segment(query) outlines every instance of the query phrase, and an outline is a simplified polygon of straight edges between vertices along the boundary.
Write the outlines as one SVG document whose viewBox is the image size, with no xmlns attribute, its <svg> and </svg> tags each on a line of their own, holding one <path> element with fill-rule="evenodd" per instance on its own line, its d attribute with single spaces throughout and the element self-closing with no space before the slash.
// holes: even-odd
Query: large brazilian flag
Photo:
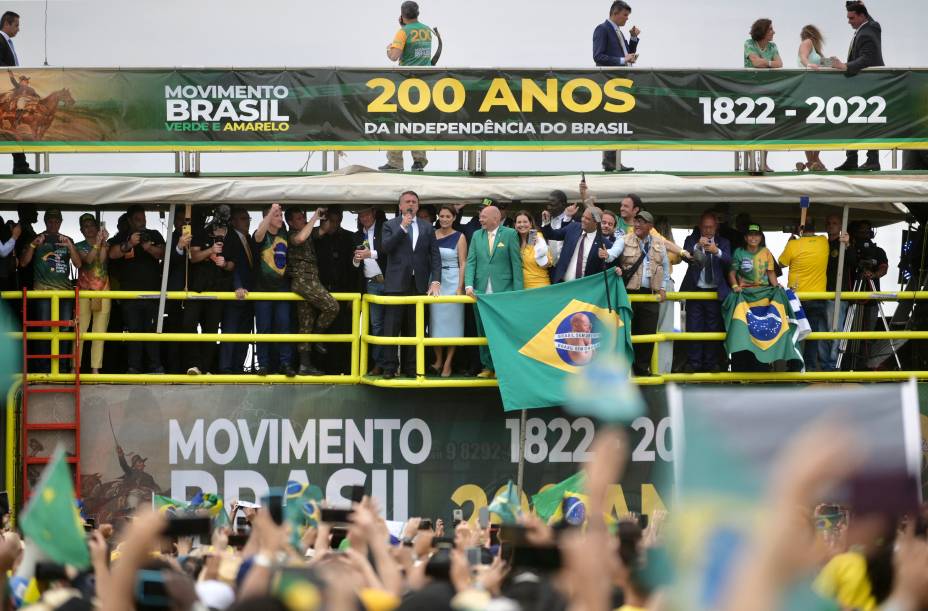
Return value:
<svg viewBox="0 0 928 611">
<path fill-rule="evenodd" d="M 483 295 L 478 295 L 478 312 L 483 324 L 496 370 L 505 411 L 563 405 L 567 399 L 566 379 L 580 373 L 600 353 L 619 352 L 630 364 L 633 359 L 630 328 L 631 308 L 623 282 L 610 270 L 603 273 L 573 281 L 536 289 Z"/>
<path fill-rule="evenodd" d="M 725 342 L 726 351 L 730 354 L 741 351 L 750 351 L 761 363 L 770 363 L 780 360 L 802 360 L 802 353 L 797 344 L 799 339 L 797 314 L 793 312 L 787 292 L 781 286 L 771 287 L 746 288 L 739 292 L 732 292 L 723 303 L 722 309 L 727 335 Z"/>
</svg>

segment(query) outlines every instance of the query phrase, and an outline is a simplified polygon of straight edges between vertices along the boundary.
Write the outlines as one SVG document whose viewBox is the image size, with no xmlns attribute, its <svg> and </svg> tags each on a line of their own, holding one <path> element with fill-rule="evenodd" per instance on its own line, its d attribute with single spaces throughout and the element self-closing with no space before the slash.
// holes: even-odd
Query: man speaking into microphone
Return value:
<svg viewBox="0 0 928 611">
<path fill-rule="evenodd" d="M 387 266 L 384 272 L 384 296 L 440 295 L 441 259 L 433 227 L 427 222 L 416 217 L 419 207 L 419 197 L 414 191 L 405 191 L 399 198 L 398 214 L 383 225 L 381 248 L 387 255 Z M 386 306 L 384 325 L 384 335 L 390 337 L 415 335 L 415 305 L 410 305 Z M 401 369 L 396 348 L 386 347 L 383 362 L 384 378 L 394 378 L 400 370 L 404 376 L 413 377 L 417 376 L 414 346 L 403 346 Z M 424 371 L 417 373 L 424 375 Z"/>
</svg>

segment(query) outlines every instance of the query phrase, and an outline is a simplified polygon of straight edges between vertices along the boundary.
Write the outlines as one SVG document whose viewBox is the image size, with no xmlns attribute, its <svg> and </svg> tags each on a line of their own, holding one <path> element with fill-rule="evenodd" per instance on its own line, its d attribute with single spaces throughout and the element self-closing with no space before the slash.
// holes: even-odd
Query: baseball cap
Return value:
<svg viewBox="0 0 928 611">
<path fill-rule="evenodd" d="M 58 220 L 62 220 L 62 215 L 60 209 L 56 208 L 50 208 L 45 211 L 44 216 L 45 219 L 53 218 L 57 218 Z"/>
<path fill-rule="evenodd" d="M 637 213 L 635 218 L 639 218 L 647 223 L 654 224 L 654 219 L 653 215 L 649 212 L 645 210 L 642 210 Z"/>
<path fill-rule="evenodd" d="M 746 232 L 747 234 L 756 233 L 762 233 L 762 230 L 759 224 L 749 224 Z"/>
</svg>

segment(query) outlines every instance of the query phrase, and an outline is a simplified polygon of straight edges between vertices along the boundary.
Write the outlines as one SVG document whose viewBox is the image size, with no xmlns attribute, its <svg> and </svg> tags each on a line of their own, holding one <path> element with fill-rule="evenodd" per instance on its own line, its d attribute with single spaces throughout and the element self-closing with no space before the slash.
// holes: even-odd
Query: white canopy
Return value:
<svg viewBox="0 0 928 611">
<path fill-rule="evenodd" d="M 487 197 L 502 201 L 518 200 L 526 204 L 545 202 L 551 190 L 561 189 L 571 198 L 577 198 L 580 175 L 551 175 L 474 177 L 384 173 L 359 166 L 351 166 L 330 174 L 309 176 L 215 177 L 155 177 L 79 175 L 0 179 L 0 203 L 11 205 L 22 203 L 86 208 L 135 204 L 239 204 L 255 206 L 271 202 L 290 204 L 342 204 L 354 209 L 363 204 L 393 205 L 404 190 L 417 191 L 422 203 L 476 203 Z M 693 214 L 704 208 L 727 204 L 732 212 L 744 209 L 757 218 L 779 219 L 782 213 L 793 219 L 800 196 L 809 196 L 813 204 L 829 204 L 828 208 L 846 205 L 868 212 L 870 219 L 887 221 L 904 217 L 904 209 L 892 202 L 928 202 L 928 177 L 905 175 L 848 175 L 810 174 L 790 176 L 680 176 L 656 174 L 626 173 L 588 176 L 588 184 L 599 202 L 612 205 L 631 192 L 639 194 L 649 208 L 672 217 Z"/>
</svg>

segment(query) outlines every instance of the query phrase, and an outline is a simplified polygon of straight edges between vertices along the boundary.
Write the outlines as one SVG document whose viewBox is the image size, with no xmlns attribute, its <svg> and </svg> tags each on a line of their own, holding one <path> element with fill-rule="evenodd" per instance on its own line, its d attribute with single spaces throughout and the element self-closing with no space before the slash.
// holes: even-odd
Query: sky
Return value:
<svg viewBox="0 0 928 611">
<path fill-rule="evenodd" d="M 3 8 L 21 14 L 21 31 L 14 41 L 23 66 L 42 66 L 46 47 L 50 67 L 224 66 L 251 67 L 317 66 L 389 67 L 385 50 L 397 28 L 400 1 L 362 0 L 331 4 L 315 0 L 266 0 L 260 3 L 242 0 L 145 0 L 49 1 L 8 2 Z M 845 56 L 853 33 L 846 21 L 843 0 L 780 0 L 774 3 L 751 0 L 630 0 L 633 10 L 629 23 L 641 29 L 639 68 L 741 68 L 743 43 L 755 18 L 772 18 L 776 42 L 787 68 L 798 67 L 799 32 L 806 23 L 816 24 L 826 37 L 825 55 Z M 420 0 L 421 21 L 442 31 L 444 49 L 440 65 L 446 67 L 584 68 L 593 66 L 590 48 L 593 28 L 606 19 L 611 1 L 518 0 Z M 867 6 L 883 28 L 883 55 L 889 67 L 926 66 L 923 37 L 925 0 L 871 0 Z M 53 173 L 132 172 L 171 172 L 174 167 L 173 155 L 52 154 L 50 166 Z M 490 171 L 539 170 L 599 170 L 600 153 L 490 153 L 487 166 Z M 733 170 L 732 153 L 692 152 L 626 152 L 622 162 L 642 170 Z M 204 154 L 201 171 L 296 171 L 307 162 L 307 153 L 262 153 L 258 154 Z M 384 161 L 382 152 L 351 152 L 341 163 L 380 166 Z M 787 172 L 803 156 L 799 152 L 770 153 L 769 166 Z M 458 164 L 455 152 L 430 153 L 430 170 L 455 170 Z M 898 252 L 897 226 L 879 231 L 878 238 L 894 260 Z M 843 153 L 822 154 L 828 168 L 843 161 Z M 767 238 L 777 256 L 786 237 L 776 234 Z M 310 170 L 322 169 L 319 153 L 308 157 Z M 881 153 L 883 168 L 890 168 L 890 153 Z M 75 219 L 66 218 L 64 231 L 76 226 Z M 0 172 L 10 162 L 0 158 Z"/>
</svg>

